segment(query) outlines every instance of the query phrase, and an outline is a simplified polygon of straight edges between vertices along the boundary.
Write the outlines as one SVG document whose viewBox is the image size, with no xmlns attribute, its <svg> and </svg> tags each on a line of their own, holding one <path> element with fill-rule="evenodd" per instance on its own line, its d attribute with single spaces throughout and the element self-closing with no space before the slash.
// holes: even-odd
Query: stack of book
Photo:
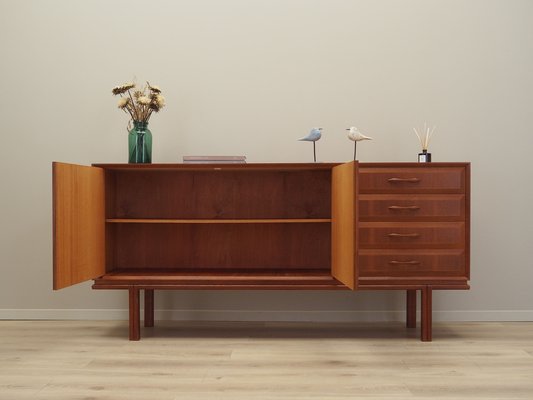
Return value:
<svg viewBox="0 0 533 400">
<path fill-rule="evenodd" d="M 229 163 L 227 164 L 236 163 L 246 163 L 246 156 L 183 156 L 183 163 L 191 164 L 192 163 L 198 164 L 211 163 Z"/>
</svg>

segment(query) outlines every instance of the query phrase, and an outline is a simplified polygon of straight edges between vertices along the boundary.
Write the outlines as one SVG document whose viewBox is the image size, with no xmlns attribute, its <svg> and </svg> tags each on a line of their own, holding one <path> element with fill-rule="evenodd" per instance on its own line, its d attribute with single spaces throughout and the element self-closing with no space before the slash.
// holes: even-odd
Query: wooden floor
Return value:
<svg viewBox="0 0 533 400">
<path fill-rule="evenodd" d="M 400 323 L 374 324 L 216 323 L 161 323 L 156 328 L 144 328 L 141 342 L 127 341 L 128 326 L 126 321 L 0 321 L 0 400 L 37 399 L 123 399 L 134 400 L 207 399 L 211 400 L 304 399 L 533 399 L 533 323 L 434 323 L 434 342 L 419 342 L 419 329 L 406 330 Z"/>
</svg>

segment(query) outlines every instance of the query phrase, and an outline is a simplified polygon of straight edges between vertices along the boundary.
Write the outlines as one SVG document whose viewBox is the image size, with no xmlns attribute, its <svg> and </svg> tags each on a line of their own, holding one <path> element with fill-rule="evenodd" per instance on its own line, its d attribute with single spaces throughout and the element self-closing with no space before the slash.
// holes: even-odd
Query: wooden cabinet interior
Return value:
<svg viewBox="0 0 533 400">
<path fill-rule="evenodd" d="M 150 309 L 146 311 L 147 326 L 153 326 L 153 297 L 155 289 L 396 289 L 406 290 L 408 325 L 413 326 L 413 307 L 416 318 L 416 290 L 424 292 L 426 320 L 422 323 L 422 340 L 431 340 L 430 311 L 431 290 L 436 289 L 467 289 L 469 276 L 469 165 L 463 163 L 405 164 L 397 163 L 369 164 L 353 162 L 342 164 L 286 164 L 202 165 L 166 164 L 135 165 L 127 164 L 98 164 L 88 167 L 59 163 L 53 164 L 54 224 L 54 290 L 94 278 L 94 289 L 126 289 L 130 291 L 130 307 L 139 308 L 139 291 L 143 289 Z M 130 311 L 130 339 L 137 340 L 140 336 L 138 310 Z"/>
<path fill-rule="evenodd" d="M 325 168 L 312 170 L 298 169 L 294 170 L 282 169 L 276 170 L 273 166 L 272 169 L 238 170 L 223 168 L 219 170 L 208 169 L 184 170 L 178 168 L 162 170 L 146 169 L 106 169 L 106 218 L 157 219 L 193 219 L 198 220 L 227 219 L 331 219 L 331 171 Z"/>
<path fill-rule="evenodd" d="M 288 272 L 295 270 L 315 270 L 325 272 L 330 271 L 330 223 L 300 223 L 198 224 L 192 223 L 176 224 L 128 223 L 111 226 L 108 231 L 114 244 L 109 256 L 107 270 L 112 271 L 123 269 L 139 269 L 208 270 L 261 270 L 273 269 Z"/>
<path fill-rule="evenodd" d="M 113 245 L 108 247 L 106 271 L 111 272 L 137 270 L 168 270 L 208 274 L 225 272 L 239 275 L 257 272 L 288 275 L 291 271 L 324 274 L 330 272 L 331 234 L 331 173 L 328 168 L 298 169 L 272 166 L 252 169 L 199 167 L 185 170 L 178 167 L 164 169 L 106 168 L 106 206 L 107 236 Z"/>
</svg>

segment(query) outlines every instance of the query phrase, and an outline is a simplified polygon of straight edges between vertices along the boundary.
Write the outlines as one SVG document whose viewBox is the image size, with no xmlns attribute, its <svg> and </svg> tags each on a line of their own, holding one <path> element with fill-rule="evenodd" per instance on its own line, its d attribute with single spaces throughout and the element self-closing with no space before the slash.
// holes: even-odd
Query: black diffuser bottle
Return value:
<svg viewBox="0 0 533 400">
<path fill-rule="evenodd" d="M 423 162 L 431 162 L 431 153 L 428 153 L 427 150 L 423 149 L 421 154 L 420 152 L 418 155 L 418 162 L 422 163 Z"/>
</svg>

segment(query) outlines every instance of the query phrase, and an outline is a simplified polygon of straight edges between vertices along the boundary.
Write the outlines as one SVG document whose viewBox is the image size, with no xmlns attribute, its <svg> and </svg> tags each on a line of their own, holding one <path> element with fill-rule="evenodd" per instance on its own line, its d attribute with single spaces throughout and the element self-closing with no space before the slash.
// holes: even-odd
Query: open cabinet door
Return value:
<svg viewBox="0 0 533 400">
<path fill-rule="evenodd" d="M 351 162 L 333 167 L 332 176 L 332 248 L 332 276 L 339 281 L 351 289 L 356 289 L 357 283 L 356 256 L 357 246 L 356 236 L 357 228 L 356 188 L 357 174 L 357 162 Z"/>
<path fill-rule="evenodd" d="M 53 290 L 64 288 L 105 274 L 105 213 L 104 190 L 104 170 L 99 168 L 53 162 Z"/>
</svg>

